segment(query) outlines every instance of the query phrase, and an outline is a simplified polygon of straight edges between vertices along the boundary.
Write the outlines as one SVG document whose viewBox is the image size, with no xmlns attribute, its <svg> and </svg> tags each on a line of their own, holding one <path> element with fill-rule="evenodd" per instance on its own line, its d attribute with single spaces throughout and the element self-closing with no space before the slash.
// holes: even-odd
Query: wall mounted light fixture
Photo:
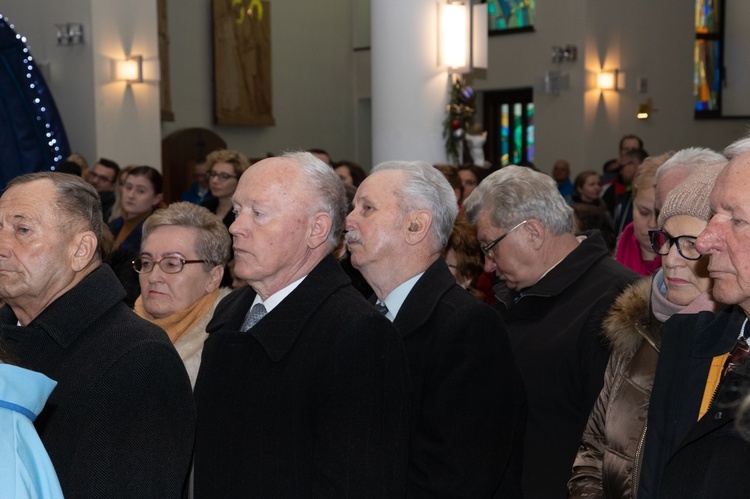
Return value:
<svg viewBox="0 0 750 499">
<path fill-rule="evenodd" d="M 649 118 L 651 114 L 652 114 L 656 111 L 653 107 L 653 103 L 650 97 L 645 103 L 641 103 L 638 107 L 637 118 L 641 120 L 644 120 Z"/>
<path fill-rule="evenodd" d="M 134 56 L 130 56 L 124 60 L 113 60 L 113 79 L 117 81 L 124 81 L 129 84 L 134 83 L 142 83 L 143 81 L 142 56 L 138 55 Z"/>
<path fill-rule="evenodd" d="M 58 46 L 63 46 L 83 44 L 84 40 L 83 35 L 83 25 L 80 23 L 66 23 L 64 24 L 55 24 L 56 30 L 56 38 Z"/>
<path fill-rule="evenodd" d="M 616 69 L 609 71 L 602 71 L 597 74 L 597 88 L 604 90 L 612 90 L 619 91 L 624 89 L 624 73 Z"/>
<path fill-rule="evenodd" d="M 448 67 L 452 73 L 468 72 L 475 68 L 487 68 L 487 4 L 472 5 L 467 1 L 451 1 L 447 3 L 438 2 L 438 67 Z"/>
</svg>

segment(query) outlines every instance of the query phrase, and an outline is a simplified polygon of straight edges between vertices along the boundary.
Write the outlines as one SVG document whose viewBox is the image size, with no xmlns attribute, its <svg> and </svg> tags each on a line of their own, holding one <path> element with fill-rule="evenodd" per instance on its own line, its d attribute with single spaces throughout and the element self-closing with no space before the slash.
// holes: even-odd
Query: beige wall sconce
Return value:
<svg viewBox="0 0 750 499">
<path fill-rule="evenodd" d="M 609 90 L 620 91 L 625 89 L 625 73 L 616 69 L 615 70 L 605 71 L 601 71 L 597 76 L 597 88 L 601 90 Z"/>
<path fill-rule="evenodd" d="M 468 2 L 459 1 L 459 2 L 438 3 L 438 67 L 446 67 L 453 73 L 469 72 L 474 68 L 487 68 L 487 27 L 488 19 L 487 4 L 472 5 Z"/>
<path fill-rule="evenodd" d="M 113 61 L 113 79 L 117 81 L 124 81 L 129 84 L 134 83 L 142 83 L 143 79 L 142 56 L 137 55 L 135 56 L 130 56 L 124 60 L 117 60 Z"/>
</svg>

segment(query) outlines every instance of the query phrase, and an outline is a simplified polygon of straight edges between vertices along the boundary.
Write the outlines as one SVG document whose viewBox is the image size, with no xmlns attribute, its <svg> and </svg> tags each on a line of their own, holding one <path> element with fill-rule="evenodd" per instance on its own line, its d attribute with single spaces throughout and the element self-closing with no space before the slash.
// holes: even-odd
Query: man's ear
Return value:
<svg viewBox="0 0 750 499">
<path fill-rule="evenodd" d="M 332 220 L 330 214 L 323 212 L 316 213 L 311 219 L 310 230 L 308 241 L 308 246 L 312 249 L 318 248 L 321 244 L 325 244 L 332 229 Z"/>
<path fill-rule="evenodd" d="M 75 272 L 79 272 L 86 268 L 96 256 L 98 251 L 98 243 L 96 235 L 90 231 L 84 231 L 73 236 L 73 253 L 71 256 L 71 267 Z"/>
<path fill-rule="evenodd" d="M 533 249 L 538 250 L 543 246 L 547 233 L 545 226 L 538 220 L 534 218 L 530 218 L 524 226 L 519 228 L 525 231 L 531 243 Z"/>
<path fill-rule="evenodd" d="M 432 214 L 426 210 L 418 210 L 408 213 L 405 220 L 406 223 L 405 238 L 408 244 L 415 245 L 423 241 L 429 233 L 432 222 Z"/>
</svg>

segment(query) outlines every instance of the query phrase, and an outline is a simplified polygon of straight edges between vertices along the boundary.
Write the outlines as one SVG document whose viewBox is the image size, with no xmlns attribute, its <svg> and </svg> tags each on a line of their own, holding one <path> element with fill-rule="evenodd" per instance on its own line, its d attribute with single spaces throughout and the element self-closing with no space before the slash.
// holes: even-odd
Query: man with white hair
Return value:
<svg viewBox="0 0 750 499">
<path fill-rule="evenodd" d="M 729 306 L 713 314 L 705 312 L 695 316 L 680 316 L 666 323 L 652 393 L 644 451 L 643 471 L 638 492 L 638 498 L 675 497 L 747 497 L 750 489 L 750 444 L 737 433 L 735 411 L 742 394 L 747 392 L 748 358 L 743 358 L 749 351 L 750 328 L 747 324 L 750 311 L 750 135 L 727 146 L 723 155 L 730 161 L 720 172 L 712 189 L 709 202 L 713 216 L 695 242 L 699 253 L 709 255 L 708 271 L 714 282 L 713 299 Z"/>
<path fill-rule="evenodd" d="M 669 192 L 680 183 L 686 179 L 694 170 L 708 164 L 726 161 L 724 156 L 710 149 L 695 147 L 683 149 L 678 151 L 663 164 L 658 169 L 656 173 L 655 206 L 657 217 L 664 203 Z"/>
<path fill-rule="evenodd" d="M 406 497 L 459 498 L 520 497 L 520 448 L 524 422 L 524 395 L 503 324 L 498 314 L 458 285 L 441 255 L 454 224 L 458 210 L 453 189 L 440 171 L 425 162 L 394 162 L 379 164 L 358 189 L 346 225 L 346 239 L 352 263 L 362 274 L 375 292 L 378 307 L 402 335 L 407 350 L 413 389 L 413 407 Z"/>
<path fill-rule="evenodd" d="M 609 352 L 600 334 L 602 318 L 625 286 L 637 278 L 636 274 L 610 258 L 606 244 L 599 231 L 591 231 L 582 241 L 573 234 L 573 211 L 560 194 L 554 181 L 546 175 L 522 167 L 508 166 L 488 176 L 467 199 L 464 206 L 471 221 L 477 224 L 478 237 L 486 258 L 485 271 L 494 272 L 502 282 L 495 287 L 499 310 L 504 320 L 525 386 L 529 407 L 529 416 L 524 447 L 523 476 L 523 495 L 532 498 L 566 497 L 571 468 L 591 409 L 601 390 Z"/>
<path fill-rule="evenodd" d="M 195 392 L 198 415 L 195 451 L 195 498 L 279 497 L 288 498 L 327 497 L 385 498 L 403 497 L 405 489 L 409 407 L 409 377 L 403 342 L 392 326 L 355 289 L 331 253 L 341 237 L 346 210 L 345 188 L 332 168 L 308 153 L 293 153 L 257 162 L 242 174 L 232 200 L 236 218 L 229 230 L 233 237 L 236 276 L 250 284 L 233 292 L 220 302 L 209 325 Z"/>
</svg>

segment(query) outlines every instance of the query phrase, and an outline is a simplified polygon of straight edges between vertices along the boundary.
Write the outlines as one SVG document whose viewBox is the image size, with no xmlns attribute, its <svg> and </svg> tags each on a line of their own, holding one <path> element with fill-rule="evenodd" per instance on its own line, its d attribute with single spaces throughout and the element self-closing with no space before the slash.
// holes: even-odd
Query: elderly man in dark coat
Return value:
<svg viewBox="0 0 750 499">
<path fill-rule="evenodd" d="M 402 497 L 404 493 L 408 439 L 409 379 L 403 343 L 391 325 L 357 292 L 331 253 L 340 239 L 346 206 L 344 187 L 332 169 L 309 153 L 296 153 L 257 162 L 243 174 L 233 198 L 236 220 L 229 229 L 234 238 L 235 275 L 251 284 L 230 294 L 219 304 L 209 327 L 195 390 L 198 413 L 195 459 L 195 498 L 279 497 L 288 498 L 325 497 L 379 498 Z"/>
<path fill-rule="evenodd" d="M 506 332 L 498 314 L 458 285 L 441 256 L 458 211 L 452 188 L 440 171 L 423 162 L 389 162 L 378 165 L 360 186 L 354 199 L 354 209 L 347 218 L 346 240 L 353 264 L 363 275 L 375 292 L 379 306 L 401 334 L 406 347 L 414 390 L 407 490 L 408 498 L 480 498 L 520 496 L 520 461 L 525 412 L 523 388 L 512 355 Z"/>
<path fill-rule="evenodd" d="M 567 498 L 567 483 L 582 434 L 592 408 L 602 388 L 609 352 L 601 335 L 602 320 L 614 300 L 638 275 L 609 258 L 606 244 L 598 230 L 577 238 L 574 233 L 572 210 L 560 194 L 554 181 L 548 176 L 523 167 L 509 166 L 488 176 L 468 198 L 465 205 L 469 218 L 477 224 L 478 237 L 486 256 L 485 271 L 494 272 L 502 282 L 495 287 L 499 310 L 505 322 L 524 383 L 529 403 L 529 417 L 524 447 L 523 476 L 524 497 L 532 498 Z"/>
<path fill-rule="evenodd" d="M 0 296 L 7 304 L 0 312 L 0 335 L 19 365 L 43 373 L 58 382 L 35 425 L 51 458 L 66 497 L 79 498 L 178 498 L 183 492 L 192 452 L 195 412 L 189 379 L 180 359 L 163 330 L 138 317 L 122 303 L 126 293 L 109 267 L 101 264 L 99 245 L 102 227 L 101 203 L 94 189 L 76 176 L 46 172 L 21 176 L 11 181 L 0 199 Z"/>
<path fill-rule="evenodd" d="M 747 412 L 742 419 L 736 416 L 737 407 L 750 390 L 748 374 L 750 370 L 748 317 L 750 313 L 750 135 L 726 147 L 724 154 L 729 161 L 717 178 L 710 196 L 709 204 L 714 215 L 696 241 L 696 250 L 709 256 L 708 273 L 714 279 L 713 296 L 716 301 L 730 305 L 714 314 L 703 312 L 696 316 L 675 317 L 666 323 L 649 408 L 643 463 L 637 498 L 702 498 L 706 497 L 747 498 L 750 490 L 750 444 L 747 440 Z M 738 426 L 745 428 L 744 436 L 738 432 Z"/>
</svg>

